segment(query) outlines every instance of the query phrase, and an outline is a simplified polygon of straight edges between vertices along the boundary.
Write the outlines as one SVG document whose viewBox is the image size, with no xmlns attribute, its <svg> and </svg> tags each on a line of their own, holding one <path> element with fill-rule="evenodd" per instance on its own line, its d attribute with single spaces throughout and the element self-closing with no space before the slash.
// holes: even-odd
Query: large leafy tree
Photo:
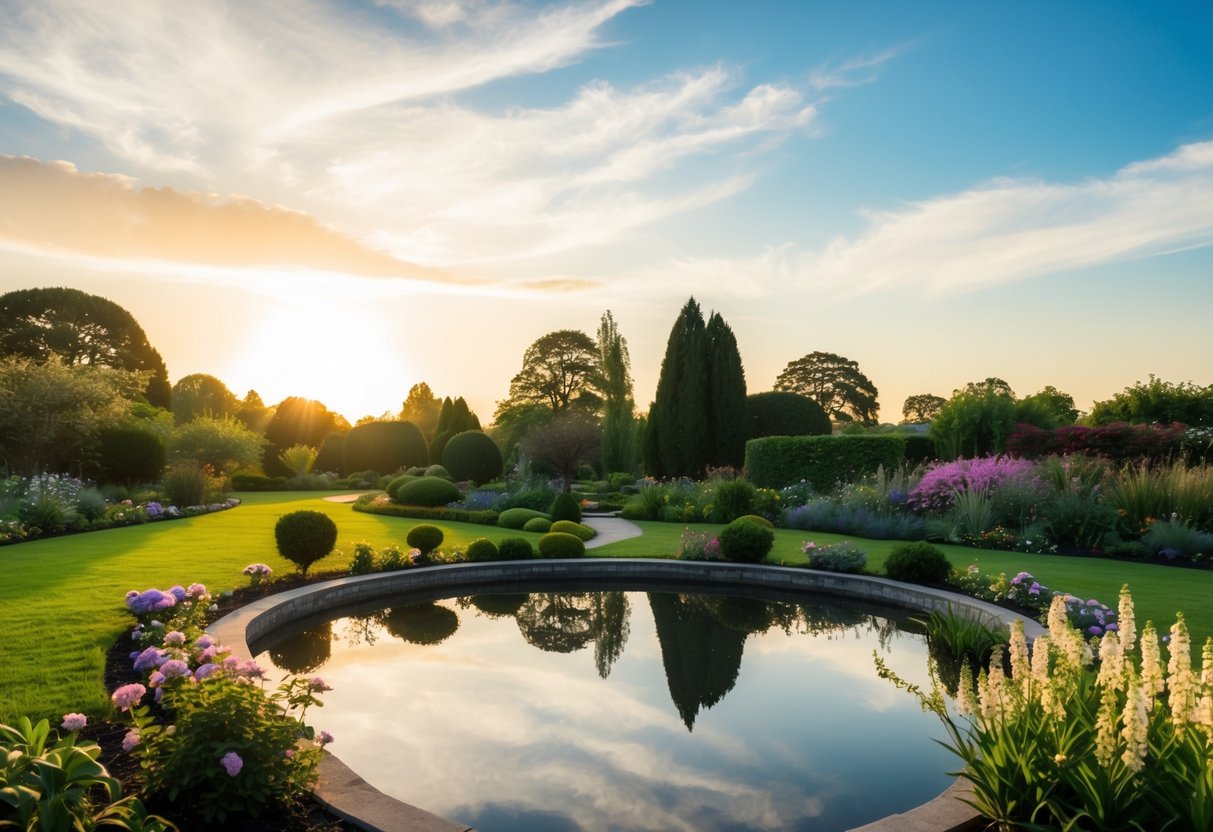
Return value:
<svg viewBox="0 0 1213 832">
<path fill-rule="evenodd" d="M 263 457 L 263 469 L 267 475 L 287 476 L 290 472 L 281 462 L 279 458 L 282 452 L 294 445 L 302 444 L 317 448 L 322 445 L 326 437 L 335 432 L 347 433 L 350 428 L 348 421 L 339 414 L 330 411 L 321 402 L 299 397 L 288 397 L 278 404 L 266 428 L 266 438 L 269 442 Z"/>
<path fill-rule="evenodd" d="M 865 425 L 876 425 L 878 409 L 878 392 L 875 386 L 860 369 L 857 362 L 835 354 L 817 351 L 790 362 L 778 376 L 775 383 L 776 390 L 800 393 L 816 401 L 832 419 L 840 421 L 855 421 Z"/>
<path fill-rule="evenodd" d="M 1150 375 L 1147 382 L 1138 382 L 1108 400 L 1095 403 L 1087 420 L 1093 425 L 1098 426 L 1119 422 L 1127 422 L 1132 424 L 1153 423 L 1169 424 L 1177 422 L 1190 426 L 1213 427 L 1213 384 L 1203 387 L 1191 382 L 1171 383 Z"/>
<path fill-rule="evenodd" d="M 403 403 L 400 415 L 401 420 L 410 422 L 419 427 L 428 444 L 435 436 L 442 404 L 436 397 L 427 382 L 419 382 L 411 387 L 406 398 Z"/>
<path fill-rule="evenodd" d="M 903 404 L 902 414 L 904 423 L 919 424 L 931 422 L 940 412 L 947 400 L 942 397 L 931 394 L 916 394 L 907 397 Z"/>
<path fill-rule="evenodd" d="M 943 459 L 953 459 L 961 456 L 972 457 L 1001 452 L 1015 423 L 1016 403 L 1013 393 L 1005 382 L 991 385 L 989 378 L 987 382 L 971 383 L 955 391 L 930 425 L 930 435 L 935 444 L 936 453 Z"/>
<path fill-rule="evenodd" d="M 174 428 L 170 439 L 169 454 L 175 460 L 191 460 L 203 466 L 209 466 L 217 472 L 230 473 L 239 469 L 255 467 L 261 459 L 266 442 L 263 438 L 246 427 L 241 421 L 229 415 L 221 417 L 201 416 Z"/>
<path fill-rule="evenodd" d="M 634 440 L 635 405 L 633 397 L 633 385 L 630 370 L 630 358 L 626 341 L 620 333 L 610 310 L 603 314 L 597 334 L 603 403 L 601 454 L 603 472 L 630 471 L 635 465 L 637 455 Z"/>
<path fill-rule="evenodd" d="M 532 459 L 553 469 L 561 477 L 563 491 L 569 491 L 578 466 L 593 459 L 598 452 L 601 435 L 600 430 L 589 414 L 578 412 L 568 412 L 553 417 L 548 421 L 531 426 L 520 442 L 521 449 Z"/>
<path fill-rule="evenodd" d="M 156 407 L 169 408 L 170 389 L 165 365 L 160 355 L 150 344 L 144 331 L 129 312 L 112 301 L 74 289 L 58 287 L 21 290 L 0 295 L 0 354 L 26 357 L 38 362 L 47 362 L 51 355 L 59 355 L 65 365 L 87 365 L 147 373 L 142 394 Z"/>
<path fill-rule="evenodd" d="M 102 430 L 128 422 L 132 401 L 146 385 L 147 374 L 97 366 L 69 365 L 55 354 L 42 362 L 26 357 L 9 356 L 0 358 L 0 454 L 9 472 L 27 475 L 48 472 L 81 474 L 94 461 Z"/>
<path fill-rule="evenodd" d="M 1053 429 L 1074 424 L 1078 420 L 1079 413 L 1071 396 L 1051 386 L 1047 386 L 1041 391 L 1021 399 L 1016 404 L 1016 422 L 1029 424 L 1046 429 Z"/>
<path fill-rule="evenodd" d="M 511 380 L 509 398 L 515 404 L 534 403 L 545 404 L 555 413 L 559 413 L 574 405 L 585 405 L 592 410 L 597 410 L 601 400 L 599 393 L 601 384 L 598 347 L 592 338 L 578 330 L 560 330 L 544 335 L 529 346 L 523 355 L 522 370 Z"/>
<path fill-rule="evenodd" d="M 220 419 L 230 415 L 236 415 L 242 404 L 221 380 L 211 375 L 199 373 L 186 376 L 173 385 L 171 392 L 171 403 L 174 420 L 177 425 L 183 424 L 201 416 L 207 416 Z"/>
</svg>

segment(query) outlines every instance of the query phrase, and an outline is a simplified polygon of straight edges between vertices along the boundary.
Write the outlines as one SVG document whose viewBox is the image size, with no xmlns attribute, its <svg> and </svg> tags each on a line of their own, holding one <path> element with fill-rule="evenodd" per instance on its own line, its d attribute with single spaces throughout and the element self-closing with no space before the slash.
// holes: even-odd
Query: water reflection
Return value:
<svg viewBox="0 0 1213 832">
<path fill-rule="evenodd" d="M 293 631 L 277 642 L 270 652 L 271 659 L 277 667 L 295 674 L 306 674 L 322 666 L 331 657 L 332 629 L 331 621 L 322 624 Z"/>
<path fill-rule="evenodd" d="M 390 794 L 482 830 L 721 830 L 844 829 L 905 809 L 943 789 L 950 760 L 929 741 L 938 724 L 872 673 L 871 650 L 888 652 L 898 669 L 926 665 L 926 645 L 920 637 L 907 638 L 891 619 L 855 607 L 715 595 L 607 592 L 540 592 L 471 596 L 369 611 L 331 623 L 331 643 L 320 648 L 322 627 L 273 646 L 271 656 L 287 655 L 295 664 L 304 643 L 333 654 L 322 674 L 336 689 L 326 696 L 323 728 L 337 733 L 341 758 L 372 784 Z"/>
</svg>

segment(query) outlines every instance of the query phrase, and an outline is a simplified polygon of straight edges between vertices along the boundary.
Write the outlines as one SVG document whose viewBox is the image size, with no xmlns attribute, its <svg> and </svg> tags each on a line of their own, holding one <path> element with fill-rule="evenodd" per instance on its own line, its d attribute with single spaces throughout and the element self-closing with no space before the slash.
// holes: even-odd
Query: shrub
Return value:
<svg viewBox="0 0 1213 832">
<path fill-rule="evenodd" d="M 756 497 L 756 488 L 749 481 L 736 479 L 734 480 L 722 480 L 716 485 L 712 495 L 712 509 L 708 519 L 717 523 L 728 523 L 744 515 L 753 514 Z"/>
<path fill-rule="evenodd" d="M 439 520 L 487 525 L 496 525 L 498 513 L 490 510 L 472 510 L 443 507 L 431 507 L 400 504 L 384 500 L 381 495 L 368 494 L 360 496 L 352 505 L 353 510 L 368 513 L 417 519 Z"/>
<path fill-rule="evenodd" d="M 383 472 L 390 472 L 416 465 L 424 465 L 428 460 L 428 452 L 423 435 L 417 426 L 408 421 L 376 421 L 355 426 L 346 434 L 343 445 L 343 473 L 372 469 Z"/>
<path fill-rule="evenodd" d="M 779 524 L 784 527 L 810 531 L 819 531 L 858 536 L 873 539 L 912 540 L 926 538 L 926 523 L 922 517 L 903 513 L 885 515 L 879 514 L 864 506 L 843 505 L 827 498 L 819 498 L 785 512 Z"/>
<path fill-rule="evenodd" d="M 522 530 L 535 533 L 546 533 L 552 530 L 553 522 L 545 517 L 532 517 L 522 526 Z"/>
<path fill-rule="evenodd" d="M 94 521 L 104 518 L 106 514 L 106 503 L 104 495 L 97 488 L 84 488 L 77 497 L 76 509 L 80 516 L 89 521 Z"/>
<path fill-rule="evenodd" d="M 423 556 L 427 556 L 441 545 L 444 535 L 439 527 L 427 524 L 421 524 L 411 528 L 407 534 L 406 541 L 409 546 L 418 549 Z"/>
<path fill-rule="evenodd" d="M 733 519 L 739 521 L 743 521 L 757 524 L 769 529 L 774 529 L 774 523 L 770 520 L 761 516 L 753 514 L 745 514 Z"/>
<path fill-rule="evenodd" d="M 359 575 L 368 574 L 375 571 L 375 550 L 370 544 L 363 542 L 355 543 L 354 552 L 349 569 L 350 575 Z"/>
<path fill-rule="evenodd" d="M 541 511 L 525 508 L 511 508 L 499 513 L 497 521 L 497 525 L 503 528 L 521 530 L 530 519 L 539 518 L 550 520 L 547 514 Z"/>
<path fill-rule="evenodd" d="M 945 584 L 952 572 L 952 567 L 943 552 L 933 545 L 922 542 L 915 542 L 894 547 L 885 564 L 885 572 L 891 579 L 902 582 L 921 584 Z"/>
<path fill-rule="evenodd" d="M 466 557 L 469 562 L 481 562 L 499 560 L 499 550 L 497 545 L 492 541 L 487 538 L 482 537 L 475 540 L 468 544 L 466 551 Z"/>
<path fill-rule="evenodd" d="M 439 477 L 428 475 L 400 485 L 397 489 L 396 500 L 402 504 L 435 507 L 459 500 L 462 495 L 457 486 L 453 482 Z"/>
<path fill-rule="evenodd" d="M 398 501 L 397 493 L 399 488 L 407 483 L 420 479 L 420 477 L 415 475 L 406 474 L 391 479 L 384 489 L 391 498 Z"/>
<path fill-rule="evenodd" d="M 113 482 L 128 486 L 133 484 L 160 481 L 166 461 L 166 447 L 160 437 L 146 428 L 136 425 L 123 425 L 102 430 L 99 434 L 99 450 L 98 455 L 99 477 L 102 482 Z"/>
<path fill-rule="evenodd" d="M 249 492 L 263 492 L 285 490 L 286 486 L 286 477 L 269 477 L 253 474 L 233 474 L 230 479 L 232 489 L 236 491 Z"/>
<path fill-rule="evenodd" d="M 762 561 L 772 549 L 774 541 L 774 534 L 772 530 L 751 522 L 740 520 L 726 525 L 717 536 L 721 553 L 726 561 L 757 563 Z"/>
<path fill-rule="evenodd" d="M 512 537 L 501 540 L 498 546 L 498 560 L 522 560 L 534 558 L 535 552 L 531 542 L 523 538 Z"/>
<path fill-rule="evenodd" d="M 1146 545 L 1151 553 L 1170 559 L 1178 558 L 1213 557 L 1213 534 L 1202 532 L 1178 521 L 1161 521 L 1153 524 L 1142 538 L 1142 543 Z"/>
<path fill-rule="evenodd" d="M 681 536 L 676 553 L 678 558 L 686 560 L 721 560 L 720 545 L 718 540 L 710 534 L 693 531 L 687 527 Z"/>
<path fill-rule="evenodd" d="M 447 442 L 442 455 L 442 464 L 458 482 L 467 480 L 480 484 L 487 483 L 500 477 L 504 468 L 501 451 L 493 440 L 486 434 L 478 430 L 469 430 L 455 435 Z"/>
<path fill-rule="evenodd" d="M 1004 483 L 1026 481 L 1032 472 L 1033 464 L 1026 460 L 997 455 L 970 459 L 960 459 L 931 466 L 910 493 L 907 503 L 912 510 L 924 512 L 944 512 L 955 504 L 957 495 L 971 491 L 996 492 Z"/>
<path fill-rule="evenodd" d="M 1083 550 L 1093 549 L 1100 545 L 1107 534 L 1115 528 L 1118 517 L 1114 509 L 1098 497 L 1097 493 L 1087 494 L 1072 492 L 1060 494 L 1043 509 L 1042 520 L 1046 534 L 1058 545 Z"/>
<path fill-rule="evenodd" d="M 331 518 L 321 512 L 312 510 L 298 510 L 280 517 L 275 526 L 275 539 L 279 553 L 297 566 L 302 574 L 306 575 L 311 564 L 323 558 L 333 550 L 338 534 L 337 526 Z"/>
<path fill-rule="evenodd" d="M 183 461 L 171 465 L 166 472 L 162 485 L 164 491 L 172 503 L 180 507 L 202 505 L 206 503 L 215 485 L 206 470 L 193 461 Z"/>
<path fill-rule="evenodd" d="M 581 519 L 581 509 L 580 502 L 569 492 L 560 492 L 551 503 L 548 512 L 553 521 L 571 521 L 578 524 Z"/>
<path fill-rule="evenodd" d="M 596 536 L 597 532 L 592 528 L 586 525 L 566 520 L 560 520 L 552 523 L 550 530 L 551 532 L 572 534 L 583 541 L 587 541 Z"/>
<path fill-rule="evenodd" d="M 812 541 L 807 541 L 801 548 L 808 556 L 808 567 L 812 569 L 842 573 L 860 573 L 866 568 L 867 562 L 866 551 L 847 542 L 818 546 Z"/>
<path fill-rule="evenodd" d="M 344 470 L 344 448 L 345 434 L 334 433 L 324 438 L 319 447 L 317 455 L 313 465 L 313 470 L 320 472 L 333 472 L 350 476 L 350 472 Z"/>
<path fill-rule="evenodd" d="M 537 482 L 507 493 L 505 508 L 528 508 L 545 513 L 555 497 L 557 492 L 545 483 Z"/>
<path fill-rule="evenodd" d="M 876 471 L 879 466 L 894 471 L 905 459 L 905 436 L 900 434 L 884 435 L 769 437 L 749 440 L 746 445 L 745 465 L 750 481 L 758 487 L 781 488 L 805 480 L 817 491 L 827 491 L 839 484 Z"/>
<path fill-rule="evenodd" d="M 439 477 L 454 482 L 454 478 L 448 469 L 441 464 L 434 463 L 425 468 L 424 472 L 424 476 L 428 476 Z"/>
<path fill-rule="evenodd" d="M 556 532 L 546 534 L 538 541 L 538 552 L 541 558 L 579 558 L 585 555 L 585 544 L 579 537 L 567 533 Z"/>
<path fill-rule="evenodd" d="M 778 436 L 829 435 L 833 432 L 829 417 L 817 402 L 798 393 L 783 391 L 773 391 L 748 395 L 747 400 L 751 421 L 751 438 Z"/>
</svg>

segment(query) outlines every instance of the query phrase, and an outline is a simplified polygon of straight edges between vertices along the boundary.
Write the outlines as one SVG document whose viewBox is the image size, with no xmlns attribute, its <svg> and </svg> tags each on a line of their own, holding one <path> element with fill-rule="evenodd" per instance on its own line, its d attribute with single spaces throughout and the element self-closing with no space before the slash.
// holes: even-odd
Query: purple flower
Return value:
<svg viewBox="0 0 1213 832">
<path fill-rule="evenodd" d="M 198 656 L 198 660 L 203 663 L 208 662 L 216 657 L 218 653 L 218 648 L 213 645 L 211 645 L 202 650 Z"/>
<path fill-rule="evenodd" d="M 160 671 L 164 676 L 166 680 L 181 677 L 189 674 L 189 667 L 185 662 L 178 659 L 172 659 L 167 661 L 160 667 Z"/>
<path fill-rule="evenodd" d="M 334 738 L 332 734 L 327 731 L 320 731 L 316 736 L 317 741 L 322 747 L 333 742 Z"/>
<path fill-rule="evenodd" d="M 331 691 L 332 687 L 325 682 L 320 676 L 314 676 L 309 681 L 309 686 L 313 692 L 320 692 Z"/>
<path fill-rule="evenodd" d="M 1097 636 L 1101 636 L 1104 631 L 1101 627 L 1092 625 L 1094 626 L 1089 627 L 1087 631 L 1092 635 Z"/>
<path fill-rule="evenodd" d="M 131 636 L 132 640 L 139 641 L 142 637 L 142 630 L 138 627 L 131 631 Z"/>
<path fill-rule="evenodd" d="M 237 753 L 233 751 L 227 753 L 220 759 L 220 763 L 230 777 L 236 777 L 243 768 L 243 761 Z"/>
<path fill-rule="evenodd" d="M 178 602 L 182 602 L 188 599 L 188 595 L 184 587 L 180 585 L 175 585 L 168 590 L 168 593 Z"/>
<path fill-rule="evenodd" d="M 124 737 L 121 746 L 124 752 L 129 753 L 140 744 L 141 736 L 139 732 L 135 730 L 130 730 Z"/>
<path fill-rule="evenodd" d="M 1085 602 L 1086 606 L 1093 607 L 1097 607 L 1102 606 L 1098 600 L 1094 599 L 1090 599 Z"/>
<path fill-rule="evenodd" d="M 191 597 L 200 597 L 208 595 L 207 588 L 202 583 L 191 583 L 185 592 Z"/>
<path fill-rule="evenodd" d="M 114 691 L 111 698 L 115 706 L 121 711 L 127 711 L 141 700 L 147 692 L 146 688 L 142 684 L 132 683 L 121 687 Z"/>
<path fill-rule="evenodd" d="M 184 644 L 186 639 L 184 633 L 174 630 L 165 634 L 164 639 L 164 643 L 167 645 L 178 646 Z"/>
<path fill-rule="evenodd" d="M 195 640 L 195 646 L 200 649 L 205 649 L 210 647 L 215 643 L 209 635 L 204 634 Z"/>
<path fill-rule="evenodd" d="M 219 669 L 218 665 L 211 663 L 206 663 L 199 666 L 194 673 L 194 678 L 199 681 L 200 681 L 213 674 Z"/>
<path fill-rule="evenodd" d="M 85 715 L 78 713 L 69 713 L 64 715 L 61 727 L 64 731 L 75 732 L 84 728 L 87 723 L 87 719 Z"/>
<path fill-rule="evenodd" d="M 149 686 L 156 689 L 166 681 L 166 675 L 159 670 L 156 670 L 151 673 L 148 679 Z"/>
<path fill-rule="evenodd" d="M 1105 630 L 1110 631 L 1118 631 L 1119 627 L 1117 623 L 1113 622 L 1106 625 Z"/>
<path fill-rule="evenodd" d="M 1037 582 L 1033 582 L 1029 588 L 1028 593 L 1032 595 L 1039 595 L 1043 587 Z"/>
<path fill-rule="evenodd" d="M 136 615 L 143 615 L 150 612 L 172 608 L 178 602 L 174 595 L 165 593 L 157 589 L 153 588 L 141 592 L 137 592 L 133 595 L 128 592 L 126 599 L 126 604 L 129 610 Z"/>
</svg>

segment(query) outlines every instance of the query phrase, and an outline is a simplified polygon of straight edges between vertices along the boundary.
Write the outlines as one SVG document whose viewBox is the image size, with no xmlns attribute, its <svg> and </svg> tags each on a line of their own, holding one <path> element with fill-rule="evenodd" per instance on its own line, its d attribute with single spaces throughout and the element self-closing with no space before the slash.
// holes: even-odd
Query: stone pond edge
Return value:
<svg viewBox="0 0 1213 832">
<path fill-rule="evenodd" d="M 207 632 L 238 654 L 251 655 L 249 645 L 286 624 L 340 606 L 404 592 L 430 592 L 499 583 L 505 585 L 535 581 L 604 580 L 619 581 L 675 581 L 826 594 L 881 603 L 922 612 L 953 610 L 990 626 L 1009 626 L 1014 620 L 1023 620 L 1029 641 L 1045 633 L 1040 624 L 996 605 L 947 590 L 895 582 L 884 578 L 813 571 L 804 568 L 679 560 L 591 558 L 587 559 L 506 561 L 435 566 L 335 579 L 263 597 L 212 623 Z M 369 785 L 330 752 L 323 755 L 314 796 L 336 815 L 372 832 L 469 832 L 467 827 L 391 798 Z M 964 781 L 959 780 L 937 797 L 907 812 L 880 819 L 852 832 L 960 832 L 981 827 L 981 818 L 962 800 L 970 793 Z"/>
</svg>

